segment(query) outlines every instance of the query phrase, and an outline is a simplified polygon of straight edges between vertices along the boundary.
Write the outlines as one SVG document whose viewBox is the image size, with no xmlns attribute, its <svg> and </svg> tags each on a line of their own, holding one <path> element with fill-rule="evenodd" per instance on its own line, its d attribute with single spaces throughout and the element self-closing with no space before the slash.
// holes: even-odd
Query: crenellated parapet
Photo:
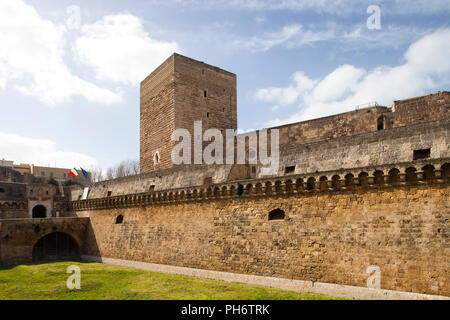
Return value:
<svg viewBox="0 0 450 320">
<path fill-rule="evenodd" d="M 225 198 L 282 195 L 304 195 L 322 192 L 333 192 L 363 188 L 379 188 L 432 183 L 445 183 L 449 181 L 450 175 L 450 158 L 430 160 L 419 160 L 411 162 L 388 165 L 337 170 L 333 171 L 304 174 L 296 174 L 263 179 L 243 180 L 205 186 L 195 186 L 183 188 L 154 191 L 102 198 L 74 201 L 68 203 L 68 209 L 73 211 L 92 210 L 112 208 L 135 207 L 189 201 L 204 201 Z"/>
</svg>

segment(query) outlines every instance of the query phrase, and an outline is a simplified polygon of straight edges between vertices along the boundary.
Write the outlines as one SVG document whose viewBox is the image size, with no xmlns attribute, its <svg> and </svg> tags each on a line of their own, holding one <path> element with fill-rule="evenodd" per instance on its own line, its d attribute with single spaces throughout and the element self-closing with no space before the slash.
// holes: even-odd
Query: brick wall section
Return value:
<svg viewBox="0 0 450 320">
<path fill-rule="evenodd" d="M 411 124 L 421 122 L 449 118 L 450 116 L 450 92 L 445 91 L 443 92 L 438 92 L 433 94 L 407 99 L 399 101 L 395 101 L 392 108 L 394 117 L 393 119 L 394 127 L 410 125 Z"/>
<path fill-rule="evenodd" d="M 366 287 L 366 267 L 377 264 L 381 269 L 381 289 L 388 289 L 450 296 L 448 230 L 450 187 L 448 183 L 381 188 L 380 189 L 345 191 L 297 196 L 275 196 L 239 198 L 177 203 L 118 209 L 96 210 L 89 212 L 91 222 L 83 253 L 87 255 L 230 272 L 344 284 Z M 268 212 L 279 207 L 286 212 L 285 220 L 268 221 Z M 124 215 L 123 224 L 114 224 L 118 214 Z"/>
</svg>

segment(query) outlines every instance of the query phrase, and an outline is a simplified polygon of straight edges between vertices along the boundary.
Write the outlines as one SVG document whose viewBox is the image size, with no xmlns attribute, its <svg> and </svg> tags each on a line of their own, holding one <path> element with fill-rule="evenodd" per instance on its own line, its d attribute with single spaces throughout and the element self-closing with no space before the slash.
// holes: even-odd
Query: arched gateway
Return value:
<svg viewBox="0 0 450 320">
<path fill-rule="evenodd" d="M 80 256 L 79 247 L 76 241 L 72 237 L 65 233 L 58 232 L 54 232 L 43 237 L 36 243 L 33 249 L 33 261 L 58 260 L 79 260 Z"/>
<path fill-rule="evenodd" d="M 32 218 L 46 218 L 46 207 L 45 207 L 41 205 L 36 205 L 32 210 Z"/>
</svg>

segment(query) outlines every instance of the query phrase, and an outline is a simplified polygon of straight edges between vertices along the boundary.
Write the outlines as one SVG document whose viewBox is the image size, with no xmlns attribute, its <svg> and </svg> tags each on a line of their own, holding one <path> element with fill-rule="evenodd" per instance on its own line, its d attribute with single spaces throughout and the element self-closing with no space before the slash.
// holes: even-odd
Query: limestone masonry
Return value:
<svg viewBox="0 0 450 320">
<path fill-rule="evenodd" d="M 381 272 L 381 289 L 445 296 L 450 297 L 450 252 L 449 233 L 450 199 L 450 92 L 441 92 L 394 102 L 391 108 L 377 105 L 327 117 L 272 128 L 279 129 L 280 159 L 278 174 L 261 175 L 261 164 L 174 165 L 170 159 L 174 143 L 170 138 L 175 129 L 184 128 L 193 133 L 193 121 L 202 121 L 203 131 L 213 127 L 223 131 L 237 128 L 236 75 L 175 53 L 141 83 L 140 124 L 140 150 L 141 174 L 92 184 L 86 188 L 49 185 L 8 168 L 0 169 L 0 266 L 46 259 L 84 257 L 146 263 L 306 281 L 363 287 L 367 287 L 368 266 L 378 266 Z M 252 151 L 247 144 L 246 159 L 251 158 Z"/>
</svg>

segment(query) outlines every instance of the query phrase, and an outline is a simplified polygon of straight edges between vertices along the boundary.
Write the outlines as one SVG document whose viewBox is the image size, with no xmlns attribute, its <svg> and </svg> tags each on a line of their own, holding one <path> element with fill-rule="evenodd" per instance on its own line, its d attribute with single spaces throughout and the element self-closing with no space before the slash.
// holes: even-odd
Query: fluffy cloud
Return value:
<svg viewBox="0 0 450 320">
<path fill-rule="evenodd" d="M 0 8 L 0 89 L 5 89 L 8 83 L 14 81 L 14 88 L 24 94 L 32 96 L 48 104 L 53 105 L 70 100 L 71 96 L 81 96 L 90 101 L 108 104 L 120 101 L 120 96 L 111 91 L 84 80 L 72 74 L 64 61 L 64 52 L 66 28 L 61 25 L 57 25 L 41 17 L 32 6 L 28 5 L 21 0 L 1 0 Z"/>
<path fill-rule="evenodd" d="M 315 86 L 316 82 L 310 79 L 302 72 L 296 72 L 292 77 L 293 84 L 285 88 L 278 88 L 274 87 L 262 89 L 258 90 L 255 94 L 255 98 L 258 100 L 271 103 L 275 103 L 279 104 L 273 109 L 279 109 L 280 106 L 285 106 L 296 102 L 301 95 L 311 90 Z"/>
<path fill-rule="evenodd" d="M 82 35 L 76 40 L 73 46 L 73 51 L 80 61 L 92 67 L 95 71 L 97 79 L 136 85 L 141 81 L 165 59 L 174 52 L 179 50 L 178 45 L 174 42 L 164 42 L 151 39 L 144 30 L 140 19 L 130 14 L 107 15 L 100 21 L 95 22 L 94 24 L 84 25 L 81 30 Z"/>
<path fill-rule="evenodd" d="M 57 167 L 62 167 L 71 168 L 75 166 L 79 167 L 88 168 L 96 167 L 98 163 L 96 159 L 90 156 L 84 154 L 73 152 L 67 152 L 59 150 L 53 141 L 38 139 L 0 132 L 0 149 L 2 153 L 1 156 L 7 160 L 13 160 L 17 163 L 27 163 L 44 166 L 49 165 L 53 166 L 56 162 Z"/>
<path fill-rule="evenodd" d="M 311 79 L 300 72 L 295 73 L 291 86 L 278 88 L 273 87 L 258 90 L 254 95 L 255 99 L 278 106 L 298 104 L 300 111 L 286 119 L 274 119 L 267 124 L 272 126 L 319 117 L 352 110 L 358 105 L 374 101 L 384 105 L 390 105 L 393 100 L 424 94 L 430 91 L 450 84 L 450 29 L 442 29 L 420 39 L 411 45 L 404 54 L 405 62 L 398 66 L 381 66 L 369 71 L 350 65 L 344 65 L 337 68 L 321 79 Z M 303 80 L 299 82 L 297 77 Z"/>
</svg>

